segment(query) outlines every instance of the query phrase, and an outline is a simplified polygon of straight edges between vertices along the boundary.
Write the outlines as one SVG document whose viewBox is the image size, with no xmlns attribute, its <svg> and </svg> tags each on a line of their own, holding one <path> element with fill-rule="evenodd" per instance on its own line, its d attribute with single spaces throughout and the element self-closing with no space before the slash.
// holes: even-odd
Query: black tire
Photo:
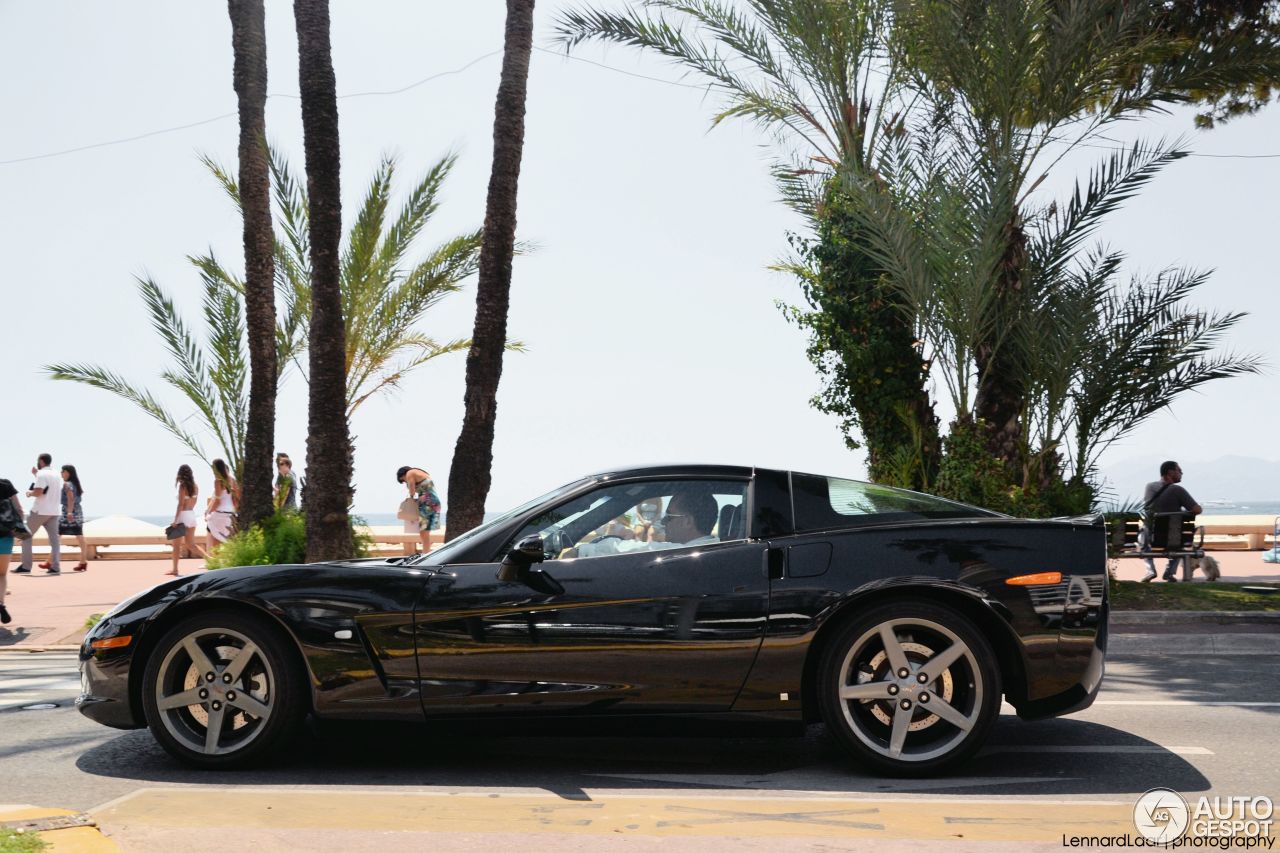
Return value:
<svg viewBox="0 0 1280 853">
<path fill-rule="evenodd" d="M 145 718 L 154 737 L 166 751 L 187 765 L 207 769 L 222 769 L 252 765 L 284 746 L 297 731 L 307 708 L 304 674 L 284 633 L 264 617 L 256 617 L 234 610 L 210 610 L 191 615 L 167 631 L 149 655 L 141 688 Z M 218 721 L 216 733 L 210 733 L 210 722 Z M 248 658 L 240 659 L 252 645 Z"/>
<path fill-rule="evenodd" d="M 848 620 L 825 647 L 819 663 L 818 693 L 822 718 L 836 741 L 860 762 L 885 775 L 914 777 L 939 774 L 967 760 L 983 743 L 1000 707 L 1002 692 L 998 662 L 989 641 L 973 623 L 957 610 L 943 604 L 897 600 L 880 603 Z M 891 654 L 884 639 L 886 630 L 898 641 L 898 655 Z M 889 659 L 899 657 L 897 671 Z"/>
</svg>

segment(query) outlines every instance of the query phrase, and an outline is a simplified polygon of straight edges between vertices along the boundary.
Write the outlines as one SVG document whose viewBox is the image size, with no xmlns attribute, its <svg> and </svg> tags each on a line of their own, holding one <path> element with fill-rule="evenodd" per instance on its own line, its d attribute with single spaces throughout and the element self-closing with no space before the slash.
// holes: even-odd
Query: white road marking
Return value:
<svg viewBox="0 0 1280 853">
<path fill-rule="evenodd" d="M 591 777 L 653 782 L 662 785 L 673 783 L 695 783 L 706 786 L 733 789 L 764 789 L 772 791 L 810 791 L 830 786 L 844 786 L 849 782 L 850 774 L 844 769 L 818 769 L 807 767 L 769 773 L 727 774 L 692 772 L 684 773 L 587 773 Z M 874 779 L 878 790 L 915 792 L 1009 785 L 1024 785 L 1047 782 L 1060 783 L 1077 781 L 1076 777 L 947 777 L 938 779 Z"/>
<path fill-rule="evenodd" d="M 1136 706 L 1232 706 L 1255 707 L 1275 707 L 1280 706 L 1280 701 L 1211 701 L 1189 700 L 1096 700 L 1093 705 Z"/>
<path fill-rule="evenodd" d="M 52 687 L 73 684 L 78 688 L 79 684 L 79 679 L 71 679 L 64 673 L 58 673 L 54 675 L 25 677 L 24 678 L 0 680 L 0 693 L 11 688 L 37 686 L 47 686 Z"/>
<path fill-rule="evenodd" d="M 983 753 L 1076 753 L 1157 754 L 1168 753 L 1182 755 L 1215 755 L 1212 751 L 1204 747 L 1186 746 L 1134 745 L 993 745 L 984 749 Z"/>
</svg>

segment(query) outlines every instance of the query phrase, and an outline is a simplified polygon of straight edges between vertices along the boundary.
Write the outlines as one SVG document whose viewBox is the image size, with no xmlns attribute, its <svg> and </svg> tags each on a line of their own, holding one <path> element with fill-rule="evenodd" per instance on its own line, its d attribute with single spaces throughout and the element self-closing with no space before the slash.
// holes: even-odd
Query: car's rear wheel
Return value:
<svg viewBox="0 0 1280 853">
<path fill-rule="evenodd" d="M 837 740 L 862 762 L 890 775 L 919 776 L 939 773 L 969 758 L 982 744 L 1001 704 L 1001 682 L 996 658 L 988 639 L 962 613 L 945 605 L 921 602 L 895 601 L 880 604 L 845 623 L 825 649 L 820 664 L 819 693 L 823 719 Z"/>
<path fill-rule="evenodd" d="M 224 768 L 254 763 L 282 745 L 296 730 L 305 711 L 304 684 L 295 659 L 278 630 L 263 620 L 237 612 L 219 610 L 195 614 L 176 625 L 163 636 L 148 659 L 142 689 L 144 712 L 153 736 L 171 754 L 186 763 L 202 768 Z"/>
</svg>

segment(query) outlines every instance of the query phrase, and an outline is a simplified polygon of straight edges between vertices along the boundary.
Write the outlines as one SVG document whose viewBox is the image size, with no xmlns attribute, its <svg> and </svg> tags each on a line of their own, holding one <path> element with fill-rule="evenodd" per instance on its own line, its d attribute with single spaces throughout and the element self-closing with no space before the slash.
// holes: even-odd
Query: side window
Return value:
<svg viewBox="0 0 1280 853">
<path fill-rule="evenodd" d="M 581 557 L 596 557 L 638 551 L 688 547 L 745 538 L 745 481 L 663 480 L 606 485 L 551 509 L 524 525 L 513 541 L 535 534 L 542 537 L 547 560 Z"/>
<path fill-rule="evenodd" d="M 991 512 L 928 495 L 876 484 L 815 475 L 792 473 L 791 478 L 796 531 L 828 529 L 896 521 L 936 518 L 959 518 L 991 516 Z"/>
</svg>

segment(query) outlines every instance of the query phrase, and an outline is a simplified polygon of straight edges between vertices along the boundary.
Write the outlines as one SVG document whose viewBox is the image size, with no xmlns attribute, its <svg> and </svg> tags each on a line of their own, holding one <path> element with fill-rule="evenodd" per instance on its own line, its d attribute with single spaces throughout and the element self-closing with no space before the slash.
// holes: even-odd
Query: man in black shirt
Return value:
<svg viewBox="0 0 1280 853">
<path fill-rule="evenodd" d="M 1194 516 L 1202 513 L 1202 508 L 1180 484 L 1183 476 L 1182 470 L 1176 461 L 1165 461 L 1160 468 L 1161 479 L 1147 484 L 1143 500 L 1144 509 L 1149 515 L 1159 513 L 1183 513 Z M 1183 558 L 1174 557 L 1169 559 L 1163 579 L 1170 582 L 1175 581 L 1178 564 Z M 1148 573 L 1142 580 L 1147 583 L 1156 577 L 1156 569 L 1152 559 L 1146 558 Z M 1151 530 L 1148 526 L 1147 537 L 1151 537 Z M 1190 580 L 1189 573 L 1184 575 L 1185 579 Z"/>
</svg>

